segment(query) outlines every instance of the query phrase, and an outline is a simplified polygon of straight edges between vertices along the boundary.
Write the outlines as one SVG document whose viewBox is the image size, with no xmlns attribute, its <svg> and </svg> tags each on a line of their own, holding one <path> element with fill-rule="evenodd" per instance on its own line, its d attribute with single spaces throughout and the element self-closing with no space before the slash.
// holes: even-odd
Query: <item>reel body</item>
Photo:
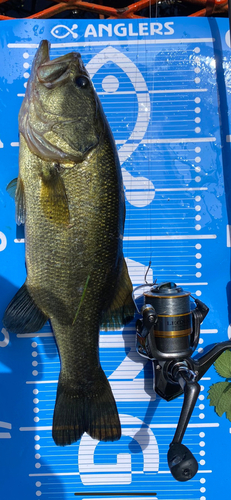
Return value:
<svg viewBox="0 0 231 500">
<path fill-rule="evenodd" d="M 154 380 L 154 389 L 158 395 L 167 401 L 174 399 L 184 392 L 184 400 L 179 420 L 174 437 L 168 452 L 168 462 L 170 470 L 174 478 L 179 481 L 186 481 L 194 477 L 198 469 L 197 461 L 190 451 L 181 443 L 201 388 L 198 382 L 219 355 L 227 349 L 231 349 L 231 342 L 227 341 L 210 347 L 209 351 L 198 359 L 191 358 L 198 344 L 200 335 L 200 325 L 209 310 L 205 304 L 172 282 L 168 282 L 153 286 L 149 291 L 144 293 L 144 305 L 141 310 L 142 318 L 137 320 L 136 327 L 136 350 L 142 356 L 149 359 L 153 362 Z"/>
</svg>

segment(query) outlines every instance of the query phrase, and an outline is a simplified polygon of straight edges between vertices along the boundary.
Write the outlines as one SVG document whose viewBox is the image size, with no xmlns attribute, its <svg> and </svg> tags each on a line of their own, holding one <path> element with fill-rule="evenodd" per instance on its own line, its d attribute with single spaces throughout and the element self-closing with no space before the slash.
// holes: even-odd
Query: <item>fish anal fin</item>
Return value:
<svg viewBox="0 0 231 500">
<path fill-rule="evenodd" d="M 64 184 L 63 180 L 59 172 L 55 167 L 52 167 L 48 170 L 42 172 L 41 176 L 42 180 L 41 185 L 41 195 L 40 193 L 42 210 L 46 217 L 48 219 L 52 222 L 58 224 L 68 225 L 70 220 L 70 216 L 69 212 L 68 201 Z"/>
<path fill-rule="evenodd" d="M 19 334 L 28 333 L 32 333 L 36 332 L 42 328 L 46 322 L 48 318 L 37 306 L 30 295 L 27 288 L 25 283 L 18 291 L 9 304 L 4 314 L 3 320 L 3 324 L 8 331 L 14 333 Z"/>
<path fill-rule="evenodd" d="M 122 268 L 116 283 L 114 295 L 112 300 L 108 308 L 103 311 L 102 320 L 102 327 L 106 329 L 109 327 L 114 329 L 119 328 L 127 323 L 133 319 L 135 312 L 135 307 L 134 302 L 132 296 L 133 289 L 131 281 L 128 272 L 127 266 L 125 260 L 123 260 Z"/>
</svg>

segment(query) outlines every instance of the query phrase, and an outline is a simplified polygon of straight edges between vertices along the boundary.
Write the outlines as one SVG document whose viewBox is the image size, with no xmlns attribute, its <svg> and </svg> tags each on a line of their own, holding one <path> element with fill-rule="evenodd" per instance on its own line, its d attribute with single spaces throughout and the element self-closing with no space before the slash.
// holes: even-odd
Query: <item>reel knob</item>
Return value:
<svg viewBox="0 0 231 500">
<path fill-rule="evenodd" d="M 187 447 L 182 444 L 178 443 L 171 443 L 168 453 L 168 463 L 170 471 L 173 476 L 177 481 L 184 482 L 189 480 L 194 477 L 198 470 L 198 464 L 195 458 Z"/>
</svg>

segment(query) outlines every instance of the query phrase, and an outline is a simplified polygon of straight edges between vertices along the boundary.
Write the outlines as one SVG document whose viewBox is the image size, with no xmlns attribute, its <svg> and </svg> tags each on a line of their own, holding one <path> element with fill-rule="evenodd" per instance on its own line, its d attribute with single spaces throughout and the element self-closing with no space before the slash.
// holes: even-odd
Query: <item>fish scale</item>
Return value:
<svg viewBox="0 0 231 500">
<path fill-rule="evenodd" d="M 23 103 L 19 115 L 20 144 L 19 173 L 15 195 L 17 224 L 25 223 L 25 232 L 27 279 L 6 309 L 3 321 L 8 330 L 17 333 L 36 332 L 50 319 L 60 355 L 61 367 L 53 419 L 53 437 L 56 444 L 65 445 L 78 440 L 85 431 L 92 437 L 104 441 L 120 439 L 121 429 L 116 404 L 108 381 L 100 365 L 98 349 L 100 324 L 111 328 L 120 327 L 134 315 L 134 304 L 132 298 L 132 286 L 124 259 L 122 245 L 125 211 L 124 195 L 121 172 L 116 149 L 109 126 L 97 96 L 79 54 L 72 53 L 50 61 L 48 42 L 43 41 L 36 54 Z"/>
</svg>

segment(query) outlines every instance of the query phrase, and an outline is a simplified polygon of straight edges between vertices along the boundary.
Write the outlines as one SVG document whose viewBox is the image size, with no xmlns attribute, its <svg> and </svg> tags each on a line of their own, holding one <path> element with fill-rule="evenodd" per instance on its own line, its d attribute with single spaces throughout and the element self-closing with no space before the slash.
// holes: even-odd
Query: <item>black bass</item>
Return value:
<svg viewBox="0 0 231 500">
<path fill-rule="evenodd" d="M 61 360 L 61 366 L 53 422 L 53 439 L 57 445 L 71 444 L 80 438 L 84 432 L 99 440 L 116 440 L 120 438 L 121 430 L 116 404 L 108 381 L 99 361 L 98 344 L 100 325 L 120 326 L 134 315 L 134 306 L 132 298 L 132 286 L 124 259 L 122 245 L 125 211 L 124 194 L 120 167 L 115 146 L 110 129 L 98 98 L 79 54 L 74 52 L 53 60 L 49 59 L 49 43 L 43 40 L 36 54 L 24 99 L 19 115 L 20 144 L 19 169 L 15 195 L 17 224 L 25 223 L 27 280 L 6 309 L 3 322 L 5 327 L 11 332 L 20 333 L 37 332 L 49 318 L 56 339 Z M 9 190 L 13 190 L 16 180 L 10 183 Z"/>
</svg>

